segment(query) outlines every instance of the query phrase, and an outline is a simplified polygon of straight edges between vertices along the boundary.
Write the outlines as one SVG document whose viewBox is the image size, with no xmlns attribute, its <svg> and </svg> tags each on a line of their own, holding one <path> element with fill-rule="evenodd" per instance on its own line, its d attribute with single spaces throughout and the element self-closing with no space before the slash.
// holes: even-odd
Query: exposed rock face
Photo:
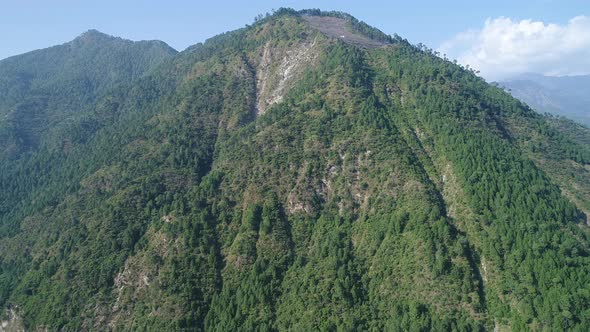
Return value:
<svg viewBox="0 0 590 332">
<path fill-rule="evenodd" d="M 289 88 L 297 79 L 304 69 L 312 65 L 318 56 L 317 39 L 304 41 L 288 48 L 278 48 L 269 41 L 264 46 L 256 72 L 256 115 L 263 115 L 270 106 L 282 101 Z M 326 35 L 363 48 L 377 48 L 388 44 L 353 32 L 345 19 L 333 17 L 313 16 L 308 16 L 304 18 L 312 28 L 318 30 Z"/>
<path fill-rule="evenodd" d="M 310 66 L 317 57 L 316 40 L 304 42 L 287 49 L 282 49 L 274 47 L 270 41 L 266 43 L 262 52 L 261 59 L 256 71 L 256 111 L 257 115 L 263 115 L 271 105 L 281 102 L 288 89 L 296 80 L 306 67 Z"/>
<path fill-rule="evenodd" d="M 15 310 L 11 308 L 6 310 L 6 314 L 7 316 L 6 320 L 0 321 L 0 332 L 16 332 L 25 331 L 24 326 L 22 320 L 18 315 Z"/>
</svg>

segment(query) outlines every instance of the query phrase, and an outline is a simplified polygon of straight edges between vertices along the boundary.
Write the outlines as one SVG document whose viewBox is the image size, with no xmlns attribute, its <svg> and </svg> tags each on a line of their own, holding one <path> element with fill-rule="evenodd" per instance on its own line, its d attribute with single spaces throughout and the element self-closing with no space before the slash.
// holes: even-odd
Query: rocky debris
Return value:
<svg viewBox="0 0 590 332">
<path fill-rule="evenodd" d="M 281 102 L 291 83 L 294 82 L 298 74 L 311 63 L 317 56 L 317 52 L 315 52 L 316 40 L 312 42 L 305 42 L 286 50 L 277 49 L 272 46 L 270 42 L 264 46 L 259 64 L 256 71 L 256 112 L 258 116 L 264 114 L 268 107 L 274 104 Z"/>
<path fill-rule="evenodd" d="M 6 320 L 0 320 L 0 332 L 20 332 L 25 330 L 22 320 L 18 315 L 15 309 L 11 308 L 6 310 L 6 316 L 7 316 Z"/>
</svg>

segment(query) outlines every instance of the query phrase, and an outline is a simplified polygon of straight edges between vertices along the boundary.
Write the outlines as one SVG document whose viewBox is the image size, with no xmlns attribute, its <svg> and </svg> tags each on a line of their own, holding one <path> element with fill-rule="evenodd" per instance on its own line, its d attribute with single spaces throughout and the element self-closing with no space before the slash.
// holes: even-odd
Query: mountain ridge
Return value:
<svg viewBox="0 0 590 332">
<path fill-rule="evenodd" d="M 80 117 L 85 106 L 94 102 L 117 85 L 128 84 L 154 69 L 165 59 L 173 56 L 177 52 L 162 42 L 134 42 L 106 35 L 92 30 L 69 42 L 56 46 L 26 53 L 18 57 L 0 60 L 0 116 L 6 117 L 3 139 L 14 142 L 9 151 L 0 148 L 0 153 L 17 154 L 31 146 L 35 146 L 42 140 L 46 132 L 50 132 L 73 117 Z M 42 129 L 40 133 L 30 131 L 26 123 L 34 120 L 36 129 Z M 27 113 L 26 119 L 20 115 Z"/>
<path fill-rule="evenodd" d="M 590 76 L 586 75 L 553 77 L 534 74 L 527 74 L 499 83 L 508 89 L 516 97 L 526 102 L 532 107 L 540 112 L 547 112 L 559 116 L 563 116 L 583 124 L 587 127 L 590 126 L 590 108 L 587 106 L 590 101 L 587 95 L 587 89 L 590 85 Z"/>
</svg>

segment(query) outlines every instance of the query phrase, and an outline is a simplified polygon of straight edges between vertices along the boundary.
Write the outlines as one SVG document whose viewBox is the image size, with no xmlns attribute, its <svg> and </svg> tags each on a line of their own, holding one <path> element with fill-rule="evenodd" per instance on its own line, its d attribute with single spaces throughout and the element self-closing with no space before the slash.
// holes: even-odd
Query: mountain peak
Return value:
<svg viewBox="0 0 590 332">
<path fill-rule="evenodd" d="M 94 29 L 90 29 L 85 32 L 84 32 L 75 39 L 78 40 L 87 40 L 106 39 L 112 39 L 117 38 L 112 36 Z"/>
<path fill-rule="evenodd" d="M 312 28 L 316 29 L 325 34 L 332 37 L 337 38 L 343 41 L 363 48 L 376 48 L 389 44 L 387 41 L 383 40 L 374 39 L 368 36 L 359 33 L 355 31 L 349 26 L 348 21 L 344 18 L 329 16 L 313 16 L 309 15 L 304 17 L 304 18 Z"/>
<path fill-rule="evenodd" d="M 75 46 L 90 46 L 99 43 L 111 42 L 117 40 L 124 40 L 124 39 L 117 37 L 112 36 L 94 29 L 91 29 L 84 32 L 77 37 L 68 44 Z"/>
<path fill-rule="evenodd" d="M 128 44 L 134 44 L 146 46 L 151 46 L 156 48 L 161 49 L 168 53 L 173 54 L 178 52 L 164 42 L 160 40 L 140 40 L 136 41 L 120 37 L 118 37 L 107 34 L 95 29 L 90 29 L 80 35 L 70 42 L 76 45 L 91 45 L 97 43 L 105 43 Z"/>
<path fill-rule="evenodd" d="M 109 36 L 109 35 L 100 31 L 96 29 L 90 29 L 80 35 L 84 36 L 87 35 L 105 36 Z"/>
<path fill-rule="evenodd" d="M 338 11 L 323 11 L 319 9 L 305 9 L 297 11 L 291 8 L 281 8 L 264 18 L 261 14 L 257 19 L 257 23 L 261 23 L 270 18 L 284 16 L 295 16 L 300 17 L 307 21 L 311 27 L 331 37 L 337 38 L 354 45 L 365 48 L 374 48 L 389 44 L 395 43 L 399 38 L 396 34 L 394 38 L 347 13 Z"/>
</svg>

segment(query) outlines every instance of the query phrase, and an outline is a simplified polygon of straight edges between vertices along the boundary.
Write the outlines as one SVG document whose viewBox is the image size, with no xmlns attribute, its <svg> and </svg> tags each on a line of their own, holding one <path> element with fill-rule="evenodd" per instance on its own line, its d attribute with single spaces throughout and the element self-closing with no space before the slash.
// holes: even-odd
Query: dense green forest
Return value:
<svg viewBox="0 0 590 332">
<path fill-rule="evenodd" d="M 441 57 L 422 45 L 415 46 L 398 36 L 390 37 L 345 13 L 280 9 L 241 29 L 220 35 L 178 53 L 160 42 L 129 42 L 91 31 L 67 44 L 0 61 L 0 116 L 7 120 L 0 122 L 0 307 L 5 309 L 0 319 L 28 329 L 71 330 L 262 330 L 383 331 L 590 330 L 590 233 L 587 223 L 590 206 L 590 132 L 536 112 L 469 70 Z"/>
<path fill-rule="evenodd" d="M 0 125 L 0 156 L 13 158 L 31 149 L 37 148 L 45 141 L 54 141 L 60 137 L 55 137 L 55 132 L 60 130 L 64 131 L 77 130 L 70 123 L 80 121 L 96 104 L 102 96 L 113 91 L 117 86 L 131 82 L 143 76 L 177 53 L 174 49 L 162 42 L 154 41 L 133 42 L 103 34 L 95 30 L 89 30 L 71 42 L 45 49 L 32 52 L 2 60 L 0 67 L 0 116 L 4 119 Z"/>
</svg>

